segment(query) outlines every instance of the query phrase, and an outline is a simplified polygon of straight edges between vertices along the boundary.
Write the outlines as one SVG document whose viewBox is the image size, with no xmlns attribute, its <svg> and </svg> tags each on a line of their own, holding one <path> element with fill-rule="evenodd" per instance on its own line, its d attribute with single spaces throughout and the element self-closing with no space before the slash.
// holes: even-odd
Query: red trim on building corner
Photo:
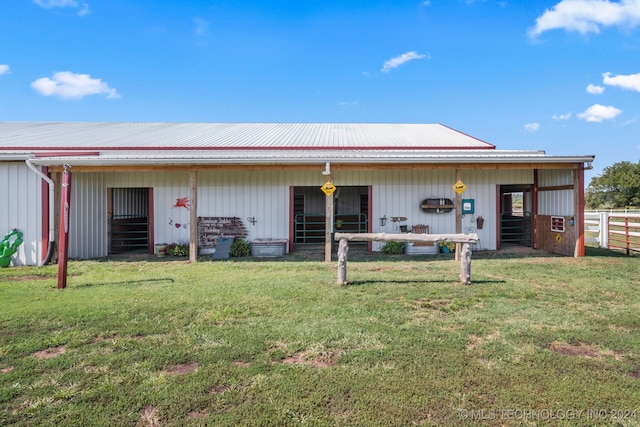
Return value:
<svg viewBox="0 0 640 427">
<path fill-rule="evenodd" d="M 372 233 L 373 228 L 372 215 L 373 211 L 372 190 L 372 185 L 368 185 L 368 218 L 367 231 L 368 233 Z M 373 242 L 368 240 L 367 245 L 367 250 L 368 252 L 372 252 Z"/>
<path fill-rule="evenodd" d="M 539 180 L 538 169 L 534 169 L 534 181 L 532 191 L 532 235 L 532 247 L 537 250 L 537 228 L 538 206 L 538 190 Z"/>
<path fill-rule="evenodd" d="M 577 242 L 578 246 L 578 250 L 576 255 L 579 257 L 585 257 L 585 227 L 584 214 L 585 208 L 584 185 L 585 180 L 584 175 L 584 166 L 582 165 L 577 169 L 578 177 L 578 206 L 579 208 L 575 215 L 577 222 L 576 226 L 578 227 L 578 238 Z"/>
<path fill-rule="evenodd" d="M 154 194 L 153 187 L 148 187 L 148 212 L 149 234 L 149 253 L 154 255 L 155 249 L 155 233 L 154 226 L 155 222 L 154 220 L 155 216 L 154 205 Z"/>
</svg>

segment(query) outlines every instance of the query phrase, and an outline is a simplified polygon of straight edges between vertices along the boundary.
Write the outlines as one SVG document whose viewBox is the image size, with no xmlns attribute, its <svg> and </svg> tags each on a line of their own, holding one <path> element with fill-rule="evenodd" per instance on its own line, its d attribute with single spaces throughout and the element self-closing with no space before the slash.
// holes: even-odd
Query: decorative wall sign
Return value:
<svg viewBox="0 0 640 427">
<path fill-rule="evenodd" d="M 462 199 L 462 212 L 461 212 L 463 215 L 468 214 L 474 214 L 475 212 L 475 203 L 474 199 Z"/>
<path fill-rule="evenodd" d="M 174 204 L 173 208 L 181 208 L 179 207 L 186 208 L 188 211 L 190 208 L 190 202 L 188 197 L 182 197 L 184 198 L 180 198 L 176 199 L 176 203 Z"/>
<path fill-rule="evenodd" d="M 220 237 L 236 237 L 245 238 L 248 234 L 248 233 L 241 219 L 237 217 L 198 217 L 198 245 L 200 249 L 207 248 L 212 248 L 216 247 L 217 242 Z"/>
<path fill-rule="evenodd" d="M 551 216 L 551 231 L 554 232 L 558 232 L 562 233 L 565 232 L 565 218 L 560 216 Z"/>
<path fill-rule="evenodd" d="M 460 180 L 459 180 L 454 184 L 453 188 L 456 192 L 458 194 L 462 194 L 466 189 L 466 185 Z"/>
<path fill-rule="evenodd" d="M 321 188 L 321 189 L 327 196 L 331 195 L 335 190 L 336 192 L 336 188 L 331 181 L 327 181 Z"/>
</svg>

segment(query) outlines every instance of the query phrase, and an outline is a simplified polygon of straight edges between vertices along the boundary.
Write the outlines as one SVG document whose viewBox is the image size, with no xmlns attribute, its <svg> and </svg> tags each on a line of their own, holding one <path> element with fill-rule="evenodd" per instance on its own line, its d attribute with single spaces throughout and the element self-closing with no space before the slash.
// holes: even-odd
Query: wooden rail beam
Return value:
<svg viewBox="0 0 640 427">
<path fill-rule="evenodd" d="M 394 234 L 390 233 L 340 233 L 338 232 L 334 234 L 334 239 L 337 241 L 344 239 L 348 241 L 358 242 L 369 241 L 386 241 L 409 242 L 426 242 L 437 243 L 441 242 L 466 243 L 478 243 L 479 239 L 476 233 L 466 234 L 425 234 L 403 233 Z"/>
<path fill-rule="evenodd" d="M 445 242 L 450 242 L 457 243 L 460 248 L 460 254 L 459 258 L 461 262 L 460 277 L 460 283 L 467 285 L 471 284 L 471 259 L 472 253 L 470 244 L 478 243 L 478 234 L 421 234 L 405 233 L 399 234 L 375 233 L 335 233 L 334 239 L 339 241 L 338 254 L 338 277 L 337 281 L 339 285 L 347 285 L 347 265 L 348 241 L 388 241 L 411 242 L 430 242 L 434 243 Z"/>
</svg>

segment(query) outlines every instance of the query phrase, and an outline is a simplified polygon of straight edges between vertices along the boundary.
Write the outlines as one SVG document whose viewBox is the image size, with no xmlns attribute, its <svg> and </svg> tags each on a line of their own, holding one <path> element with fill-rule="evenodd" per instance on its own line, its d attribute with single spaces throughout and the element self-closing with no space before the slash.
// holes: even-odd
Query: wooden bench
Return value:
<svg viewBox="0 0 640 427">
<path fill-rule="evenodd" d="M 384 241 L 409 242 L 427 242 L 435 244 L 442 242 L 449 242 L 456 243 L 459 253 L 459 258 L 461 261 L 460 282 L 467 285 L 471 283 L 471 257 L 472 253 L 470 245 L 477 244 L 479 240 L 477 234 L 420 234 L 408 233 L 398 234 L 376 233 L 335 233 L 334 240 L 339 241 L 338 252 L 338 284 L 343 285 L 347 284 L 347 264 L 348 242 Z"/>
</svg>

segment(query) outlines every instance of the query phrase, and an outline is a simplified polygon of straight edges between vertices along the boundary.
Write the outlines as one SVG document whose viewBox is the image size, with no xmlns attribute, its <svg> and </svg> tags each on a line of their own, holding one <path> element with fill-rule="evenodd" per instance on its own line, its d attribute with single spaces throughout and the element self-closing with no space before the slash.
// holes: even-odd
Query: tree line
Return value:
<svg viewBox="0 0 640 427">
<path fill-rule="evenodd" d="M 585 190 L 585 204 L 588 209 L 611 209 L 635 207 L 640 207 L 640 161 L 636 163 L 625 161 L 621 161 L 605 168 L 600 176 L 594 177 Z"/>
</svg>

